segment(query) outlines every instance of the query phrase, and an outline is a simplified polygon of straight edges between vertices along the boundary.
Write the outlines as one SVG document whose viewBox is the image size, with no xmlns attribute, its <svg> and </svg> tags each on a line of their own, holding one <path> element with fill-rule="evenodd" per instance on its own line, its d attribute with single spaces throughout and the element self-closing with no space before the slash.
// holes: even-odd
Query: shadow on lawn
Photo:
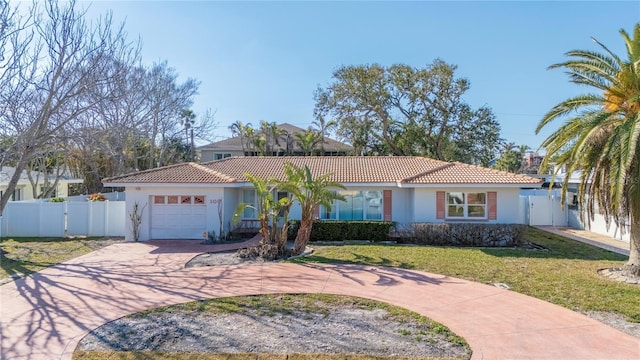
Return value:
<svg viewBox="0 0 640 360">
<path fill-rule="evenodd" d="M 301 264 L 317 263 L 322 264 L 334 264 L 357 265 L 363 265 L 376 266 L 391 267 L 403 269 L 415 269 L 416 267 L 412 264 L 401 262 L 384 257 L 380 257 L 376 258 L 362 254 L 356 253 L 352 253 L 354 260 L 345 260 L 315 255 L 311 255 L 299 258 L 289 260 L 289 262 Z M 359 245 L 362 246 L 369 246 L 367 245 Z M 388 244 L 383 246 L 389 246 Z"/>
<path fill-rule="evenodd" d="M 22 276 L 30 275 L 36 271 L 30 269 L 25 265 L 31 265 L 35 268 L 36 267 L 42 268 L 52 265 L 48 263 L 44 263 L 25 261 L 20 261 L 9 258 L 2 254 L 0 261 L 0 268 L 10 276 L 17 274 L 22 274 Z"/>
<path fill-rule="evenodd" d="M 353 259 L 345 260 L 315 255 L 291 261 L 298 263 L 313 262 L 327 264 L 365 264 L 383 266 L 390 266 L 407 269 L 416 269 L 415 265 L 409 262 L 390 259 L 384 256 L 384 249 L 376 253 L 376 257 L 366 256 L 367 251 L 358 252 L 357 248 L 387 248 L 395 252 L 407 252 L 409 257 L 419 253 L 426 253 L 443 252 L 449 256 L 456 256 L 460 261 L 464 259 L 465 253 L 478 251 L 494 257 L 515 258 L 558 259 L 595 261 L 626 261 L 628 257 L 620 254 L 559 236 L 551 235 L 550 238 L 535 237 L 529 241 L 541 248 L 524 247 L 520 248 L 460 247 L 446 246 L 387 244 L 335 245 L 349 247 Z"/>
<path fill-rule="evenodd" d="M 558 235 L 532 228 L 529 228 L 524 238 L 529 242 L 543 249 L 510 249 L 488 248 L 482 250 L 489 255 L 500 257 L 533 258 L 564 259 L 569 259 L 595 261 L 605 260 L 608 261 L 624 261 L 628 259 L 628 256 L 622 255 L 609 250 L 604 249 Z"/>
</svg>

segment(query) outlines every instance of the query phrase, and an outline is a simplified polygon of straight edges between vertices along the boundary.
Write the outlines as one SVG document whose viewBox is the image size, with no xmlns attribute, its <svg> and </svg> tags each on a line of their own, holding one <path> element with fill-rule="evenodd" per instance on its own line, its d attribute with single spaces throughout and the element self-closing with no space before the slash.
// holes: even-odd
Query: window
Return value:
<svg viewBox="0 0 640 360">
<path fill-rule="evenodd" d="M 15 189 L 9 201 L 20 201 L 21 199 L 21 189 Z M 0 191 L 0 199 L 4 193 L 4 191 Z"/>
<path fill-rule="evenodd" d="M 48 196 L 50 198 L 57 197 L 57 188 L 53 188 Z M 42 185 L 38 185 L 38 194 L 39 192 L 40 196 L 43 196 L 45 191 L 45 187 Z M 15 192 L 13 196 L 15 197 Z"/>
<path fill-rule="evenodd" d="M 383 220 L 383 202 L 382 191 L 340 191 L 339 193 L 345 197 L 345 201 L 341 201 L 335 200 L 331 209 L 331 211 L 323 206 L 320 207 L 320 219 L 341 220 Z"/>
<path fill-rule="evenodd" d="M 289 196 L 288 192 L 278 191 L 276 195 L 277 200 L 278 202 L 283 199 L 287 199 Z M 283 217 L 284 215 L 285 210 L 281 208 L 278 214 L 279 217 Z"/>
<path fill-rule="evenodd" d="M 167 199 L 167 203 L 170 204 L 178 204 L 178 196 L 168 196 Z"/>
<path fill-rule="evenodd" d="M 204 196 L 194 196 L 194 204 L 204 204 Z"/>
<path fill-rule="evenodd" d="M 164 204 L 165 202 L 165 196 L 154 196 L 154 204 Z"/>
<path fill-rule="evenodd" d="M 231 154 L 229 153 L 215 153 L 214 156 L 214 160 L 220 160 L 226 158 L 231 157 Z"/>
<path fill-rule="evenodd" d="M 243 219 L 257 219 L 258 216 L 256 208 L 258 207 L 256 203 L 257 199 L 256 193 L 254 189 L 249 189 L 247 190 L 243 190 L 242 197 L 242 202 L 247 205 L 252 207 L 245 207 L 243 214 Z"/>
<path fill-rule="evenodd" d="M 447 211 L 447 218 L 474 218 L 483 219 L 487 218 L 486 206 L 487 202 L 487 198 L 486 193 L 473 193 L 453 192 L 449 192 L 446 197 Z"/>
<path fill-rule="evenodd" d="M 181 196 L 181 204 L 191 204 L 192 202 L 192 197 L 190 196 Z"/>
</svg>

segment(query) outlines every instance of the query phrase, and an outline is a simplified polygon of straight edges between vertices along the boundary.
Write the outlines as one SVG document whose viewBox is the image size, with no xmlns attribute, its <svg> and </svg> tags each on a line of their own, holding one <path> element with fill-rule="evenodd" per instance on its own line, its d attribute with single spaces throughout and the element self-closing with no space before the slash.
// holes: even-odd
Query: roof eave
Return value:
<svg viewBox="0 0 640 360">
<path fill-rule="evenodd" d="M 516 188 L 540 188 L 542 185 L 542 183 L 436 183 L 422 184 L 402 183 L 398 183 L 398 187 L 405 188 L 441 188 L 445 187 L 450 188 Z"/>
<path fill-rule="evenodd" d="M 238 183 L 215 183 L 211 182 L 205 183 L 164 183 L 134 182 L 106 182 L 102 184 L 106 187 L 168 187 L 175 188 L 186 187 L 190 188 L 195 187 L 236 187 Z"/>
</svg>

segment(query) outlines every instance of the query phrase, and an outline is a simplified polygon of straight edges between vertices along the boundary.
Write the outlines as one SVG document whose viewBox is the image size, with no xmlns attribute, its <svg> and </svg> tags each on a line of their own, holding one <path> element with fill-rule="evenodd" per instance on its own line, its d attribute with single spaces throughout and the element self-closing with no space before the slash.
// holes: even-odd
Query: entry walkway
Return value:
<svg viewBox="0 0 640 360">
<path fill-rule="evenodd" d="M 203 250 L 202 244 L 182 242 L 125 243 L 116 244 L 44 270 L 39 273 L 0 287 L 1 359 L 70 359 L 79 340 L 91 330 L 107 322 L 132 313 L 160 306 L 207 298 L 270 293 L 326 293 L 358 296 L 390 303 L 415 311 L 444 324 L 469 342 L 475 359 L 638 359 L 640 355 L 640 340 L 573 311 L 510 291 L 446 276 L 416 271 L 371 266 L 275 263 L 193 268 L 185 269 L 183 264 Z"/>
<path fill-rule="evenodd" d="M 624 255 L 629 256 L 630 251 L 628 242 L 617 240 L 608 236 L 588 231 L 568 228 L 547 226 L 536 226 L 536 228 L 552 233 L 585 243 Z"/>
</svg>

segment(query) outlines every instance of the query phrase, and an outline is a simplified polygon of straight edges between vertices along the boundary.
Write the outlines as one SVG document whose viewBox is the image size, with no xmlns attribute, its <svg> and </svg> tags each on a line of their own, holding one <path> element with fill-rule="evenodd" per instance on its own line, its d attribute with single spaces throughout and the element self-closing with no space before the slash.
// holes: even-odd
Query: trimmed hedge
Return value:
<svg viewBox="0 0 640 360">
<path fill-rule="evenodd" d="M 310 237 L 310 241 L 333 241 L 356 240 L 364 240 L 378 242 L 387 240 L 391 229 L 394 227 L 395 223 L 386 221 L 349 221 L 327 220 L 317 220 L 313 222 L 312 231 Z M 289 239 L 295 238 L 300 222 L 298 221 L 292 221 L 289 230 Z"/>
<path fill-rule="evenodd" d="M 526 244 L 526 240 L 522 239 L 527 226 L 520 224 L 487 224 L 465 223 L 414 223 L 406 226 L 400 231 L 398 231 L 393 235 L 399 242 L 417 244 L 447 246 L 471 246 L 500 247 L 521 246 Z"/>
</svg>

